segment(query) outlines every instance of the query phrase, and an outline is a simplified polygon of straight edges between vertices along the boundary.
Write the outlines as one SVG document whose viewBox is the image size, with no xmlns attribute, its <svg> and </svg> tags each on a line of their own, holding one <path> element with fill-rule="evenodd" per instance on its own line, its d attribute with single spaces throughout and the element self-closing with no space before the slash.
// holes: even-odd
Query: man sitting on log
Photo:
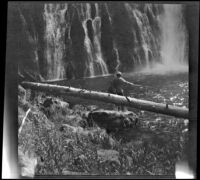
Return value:
<svg viewBox="0 0 200 180">
<path fill-rule="evenodd" d="M 124 87 L 125 89 L 128 85 L 129 87 L 132 86 L 130 87 L 135 86 L 139 86 L 137 85 L 136 85 L 130 82 L 125 80 L 122 76 L 122 73 L 118 71 L 116 74 L 115 78 L 111 81 L 110 86 L 108 89 L 108 93 L 116 94 L 119 95 L 124 96 Z M 118 106 L 118 112 L 121 109 L 123 111 L 125 110 L 124 106 L 121 105 L 121 106 L 122 107 Z M 140 88 L 142 88 L 141 85 Z"/>
</svg>

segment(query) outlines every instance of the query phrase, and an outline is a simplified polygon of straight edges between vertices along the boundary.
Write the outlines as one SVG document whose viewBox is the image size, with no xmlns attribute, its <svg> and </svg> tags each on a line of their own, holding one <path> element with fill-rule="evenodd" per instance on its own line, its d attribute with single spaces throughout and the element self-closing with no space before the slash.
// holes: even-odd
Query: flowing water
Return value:
<svg viewBox="0 0 200 180">
<path fill-rule="evenodd" d="M 68 11 L 68 3 L 64 4 L 45 4 L 44 9 L 44 17 L 46 24 L 46 31 L 45 33 L 47 46 L 45 52 L 46 50 L 46 57 L 49 71 L 47 75 L 48 79 L 61 79 L 65 77 L 64 60 L 65 53 L 67 46 L 65 45 L 66 33 L 70 27 L 70 21 L 66 21 L 65 16 Z M 82 4 L 78 10 L 78 14 L 84 31 L 84 47 L 86 51 L 87 57 L 87 68 L 84 75 L 87 76 L 101 75 L 108 74 L 107 66 L 103 59 L 101 47 L 100 43 L 101 35 L 101 19 L 98 12 L 99 10 L 98 4 L 95 4 L 96 16 L 92 18 L 91 15 L 91 7 L 89 3 L 85 3 L 87 4 Z M 91 34 L 92 31 L 92 36 Z"/>
<path fill-rule="evenodd" d="M 84 14 L 84 18 L 82 23 L 84 30 L 85 34 L 85 38 L 84 43 L 86 49 L 89 62 L 87 63 L 89 63 L 88 68 L 89 66 L 88 72 L 89 70 L 89 75 L 92 76 L 101 74 L 103 75 L 108 73 L 108 70 L 106 64 L 103 59 L 102 54 L 100 43 L 101 33 L 101 17 L 100 19 L 98 12 L 96 15 L 92 20 L 91 13 L 91 6 L 88 4 L 86 4 L 86 14 Z M 97 13 L 98 11 L 98 4 L 95 4 L 95 7 Z M 83 10 L 83 6 L 82 4 L 82 9 L 80 10 Z M 93 32 L 92 36 L 90 33 Z"/>
<path fill-rule="evenodd" d="M 65 12 L 67 9 L 67 5 L 62 6 L 58 3 L 55 7 L 53 4 L 46 4 L 44 7 L 44 17 L 46 24 L 45 32 L 46 46 L 45 52 L 46 54 L 46 58 L 48 66 L 48 72 L 47 76 L 52 79 L 53 78 L 61 79 L 65 77 L 64 70 L 65 72 L 64 67 L 63 60 L 65 48 L 64 42 L 65 38 L 64 36 L 66 28 L 66 25 L 64 17 Z"/>
<path fill-rule="evenodd" d="M 156 74 L 169 74 L 173 72 L 177 73 L 178 72 L 188 72 L 188 41 L 187 43 L 188 38 L 182 11 L 183 11 L 183 7 L 181 5 L 171 4 L 167 4 L 163 6 L 164 8 L 164 13 L 159 16 L 158 15 L 159 20 L 159 24 L 161 28 L 161 39 L 160 44 L 161 48 L 160 52 L 161 56 L 161 62 L 157 63 L 154 64 L 153 67 L 145 67 L 142 71 L 144 72 Z"/>
<path fill-rule="evenodd" d="M 131 93 L 130 91 L 130 96 L 141 99 L 144 99 L 156 102 L 161 103 L 183 107 L 187 107 L 188 109 L 189 103 L 188 105 L 189 94 L 188 79 L 188 75 L 187 73 L 167 74 L 169 75 L 147 74 L 135 73 L 128 78 L 127 79 L 129 80 L 144 87 L 144 91 L 140 91 L 137 87 L 135 92 L 134 89 Z"/>
<path fill-rule="evenodd" d="M 134 72 L 140 70 L 144 72 L 153 73 L 188 72 L 188 43 L 187 30 L 185 26 L 184 15 L 184 5 L 178 4 L 146 4 L 124 3 L 45 3 L 40 6 L 34 5 L 35 10 L 31 10 L 31 4 L 24 6 L 19 6 L 19 10 L 22 23 L 24 35 L 28 40 L 28 42 L 22 39 L 22 43 L 31 44 L 29 49 L 34 56 L 23 60 L 27 63 L 32 61 L 38 67 L 36 71 L 40 74 L 47 80 L 69 78 L 67 79 L 86 77 L 90 77 L 112 73 L 118 70 L 125 72 Z"/>
</svg>

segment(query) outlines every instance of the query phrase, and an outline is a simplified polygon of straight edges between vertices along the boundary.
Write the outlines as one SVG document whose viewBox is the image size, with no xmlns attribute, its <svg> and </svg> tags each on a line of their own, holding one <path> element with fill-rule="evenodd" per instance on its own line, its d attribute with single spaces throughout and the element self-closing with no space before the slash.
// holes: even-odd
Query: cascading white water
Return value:
<svg viewBox="0 0 200 180">
<path fill-rule="evenodd" d="M 50 79 L 61 79 L 65 77 L 65 71 L 63 63 L 63 59 L 65 48 L 65 42 L 64 44 L 66 26 L 65 17 L 65 13 L 67 9 L 67 4 L 45 4 L 44 9 L 44 17 L 46 24 L 45 34 L 46 42 L 46 50 L 45 50 L 48 69 L 47 74 L 47 78 Z"/>
<path fill-rule="evenodd" d="M 172 4 L 174 5 L 164 5 L 164 13 L 162 18 L 161 16 L 161 25 L 162 31 L 161 50 L 162 62 L 166 67 L 171 66 L 170 68 L 179 65 L 186 65 L 187 59 L 187 42 L 186 29 L 183 23 L 182 10 L 182 6 L 180 5 L 176 5 Z"/>
<path fill-rule="evenodd" d="M 155 19 L 154 15 L 152 11 L 152 5 L 150 4 L 146 4 L 144 10 L 144 12 L 141 12 L 136 5 L 132 6 L 128 3 L 125 3 L 125 7 L 133 23 L 135 22 L 135 23 L 132 28 L 132 34 L 133 32 L 135 46 L 133 50 L 134 56 L 133 60 L 135 61 L 137 65 L 139 65 L 143 64 L 147 67 L 151 66 L 150 65 L 150 55 L 153 59 L 154 57 L 157 52 L 152 52 L 152 49 L 156 50 L 158 49 L 157 46 L 156 38 L 154 37 L 153 32 L 152 26 L 149 21 L 149 19 L 146 12 L 148 8 L 148 10 L 154 18 Z M 136 28 L 138 28 L 139 34 L 136 33 Z M 144 62 L 146 63 L 141 63 Z"/>
<path fill-rule="evenodd" d="M 46 24 L 45 33 L 45 37 L 46 47 L 45 51 L 47 64 L 47 79 L 60 79 L 65 78 L 65 70 L 63 62 L 63 58 L 66 50 L 65 43 L 65 32 L 67 28 L 69 22 L 66 22 L 65 18 L 65 14 L 68 9 L 68 5 L 64 3 L 65 4 L 45 4 L 44 9 L 44 19 Z M 92 20 L 91 13 L 91 6 L 88 2 L 84 4 L 81 4 L 81 8 L 76 8 L 79 12 L 79 16 L 85 33 L 85 37 L 84 44 L 86 50 L 87 56 L 87 68 L 89 68 L 85 70 L 85 76 L 93 76 L 101 74 L 108 74 L 108 69 L 106 64 L 103 59 L 100 41 L 101 41 L 101 19 L 99 13 L 99 8 L 97 3 L 95 3 L 96 16 Z M 88 31 L 87 22 L 89 19 L 92 23 L 92 26 L 94 43 L 91 42 Z"/>
<path fill-rule="evenodd" d="M 108 74 L 108 69 L 106 64 L 103 59 L 102 54 L 100 41 L 101 39 L 101 19 L 99 15 L 98 3 L 95 3 L 96 15 L 94 18 L 95 19 L 92 19 L 91 14 L 91 7 L 89 3 L 86 3 L 86 12 L 82 11 L 84 19 L 83 18 L 82 24 L 85 34 L 85 40 L 84 42 L 88 57 L 88 64 L 89 72 L 89 76 L 93 76 L 101 74 Z M 88 34 L 87 23 L 89 19 L 92 23 L 92 27 L 93 33 L 94 43 L 92 43 Z M 100 67 L 99 68 L 99 69 L 96 68 Z M 99 73 L 99 74 L 96 73 L 100 72 Z M 83 5 L 82 8 L 83 10 Z"/>
<path fill-rule="evenodd" d="M 94 76 L 95 74 L 95 72 L 93 58 L 92 45 L 90 40 L 88 36 L 88 33 L 86 24 L 87 20 L 86 20 L 82 23 L 84 30 L 85 34 L 85 38 L 84 43 L 87 53 L 88 64 L 89 72 L 90 76 Z"/>
<path fill-rule="evenodd" d="M 73 78 L 109 74 L 108 69 L 113 72 L 114 69 L 123 71 L 124 72 L 133 70 L 134 71 L 144 68 L 143 72 L 158 73 L 167 73 L 170 71 L 178 72 L 183 71 L 188 71 L 188 50 L 187 33 L 183 16 L 183 5 L 169 4 L 147 4 L 123 3 L 114 5 L 107 3 L 102 4 L 96 3 L 46 3 L 35 12 L 26 13 L 29 7 L 20 8 L 20 15 L 22 23 L 24 37 L 22 37 L 27 45 L 27 57 L 31 63 L 26 63 L 29 72 L 34 71 L 43 75 L 45 79 L 52 79 Z"/>
<path fill-rule="evenodd" d="M 94 64 L 93 62 L 92 45 L 88 35 L 87 24 L 87 20 L 90 19 L 91 19 L 91 9 L 89 4 L 87 2 L 86 7 L 87 10 L 85 14 L 83 8 L 83 4 L 81 4 L 81 14 L 83 14 L 83 19 L 82 24 L 85 34 L 84 45 L 86 49 L 87 53 L 88 65 L 88 70 L 86 70 L 86 72 L 89 71 L 90 76 L 94 76 L 95 74 Z"/>
<path fill-rule="evenodd" d="M 164 9 L 164 13 L 159 16 L 159 23 L 161 30 L 161 43 L 160 41 L 161 49 L 160 53 L 161 55 L 161 63 L 158 64 L 158 63 L 153 66 L 153 68 L 146 68 L 142 71 L 144 72 L 157 73 L 164 73 L 175 72 L 173 73 L 182 72 L 187 72 L 188 70 L 188 56 L 187 37 L 187 33 L 186 28 L 184 22 L 182 10 L 182 5 L 174 4 L 167 4 L 163 5 Z"/>
<path fill-rule="evenodd" d="M 99 16 L 95 17 L 95 18 L 92 25 L 93 25 L 94 33 L 94 49 L 96 56 L 96 62 L 100 65 L 102 72 L 102 74 L 108 74 L 108 71 L 107 66 L 103 59 L 102 54 L 100 41 L 101 37 L 101 20 Z"/>
<path fill-rule="evenodd" d="M 118 49 L 117 50 L 116 46 L 115 42 L 113 46 L 115 47 L 113 47 L 116 55 L 117 66 L 115 68 L 116 71 L 120 70 L 119 69 L 119 67 L 121 63 L 120 63 Z"/>
</svg>

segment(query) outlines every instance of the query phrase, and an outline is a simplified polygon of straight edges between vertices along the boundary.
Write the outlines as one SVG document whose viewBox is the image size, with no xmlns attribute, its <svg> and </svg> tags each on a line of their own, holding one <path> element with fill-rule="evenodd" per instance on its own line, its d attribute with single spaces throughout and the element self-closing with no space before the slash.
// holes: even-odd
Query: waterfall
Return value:
<svg viewBox="0 0 200 180">
<path fill-rule="evenodd" d="M 133 24 L 132 29 L 134 40 L 133 56 L 133 60 L 134 60 L 136 65 L 138 66 L 142 65 L 146 67 L 150 67 L 151 63 L 151 61 L 155 61 L 158 57 L 159 51 L 159 45 L 158 38 L 155 36 L 153 26 L 155 26 L 154 22 L 150 22 L 150 18 L 153 17 L 154 21 L 156 21 L 156 16 L 152 10 L 153 8 L 151 4 L 145 4 L 144 9 L 143 11 L 140 10 L 137 5 L 131 6 L 131 4 L 126 3 L 125 6 L 128 12 L 130 17 Z M 158 6 L 154 5 L 156 9 L 157 7 Z"/>
<path fill-rule="evenodd" d="M 45 32 L 46 46 L 45 54 L 46 54 L 47 67 L 48 71 L 47 72 L 47 78 L 50 79 L 61 79 L 65 77 L 65 71 L 63 61 L 64 54 L 65 48 L 65 41 L 64 43 L 65 37 L 66 24 L 65 19 L 65 12 L 67 8 L 67 4 L 45 4 L 44 7 L 44 17 L 46 24 Z"/>
<path fill-rule="evenodd" d="M 161 62 L 159 63 L 154 64 L 153 68 L 147 68 L 142 71 L 145 72 L 159 73 L 180 72 L 187 72 L 188 70 L 188 50 L 187 33 L 183 16 L 183 7 L 182 5 L 172 4 L 167 4 L 163 5 L 164 9 L 163 13 L 159 16 L 159 23 L 161 30 L 160 50 L 161 58 Z"/>
<path fill-rule="evenodd" d="M 137 4 L 129 2 L 107 3 L 88 2 L 86 3 L 75 3 L 70 2 L 66 3 L 45 3 L 32 8 L 33 4 L 20 7 L 22 13 L 21 20 L 24 27 L 23 34 L 23 43 L 27 45 L 27 49 L 31 51 L 31 55 L 18 58 L 23 59 L 20 68 L 23 69 L 24 62 L 29 69 L 33 69 L 31 64 L 35 64 L 39 74 L 46 79 L 78 78 L 113 73 L 117 70 L 124 72 L 142 71 L 151 73 L 188 70 L 188 49 L 187 34 L 183 14 L 183 5 L 169 4 Z"/>
<path fill-rule="evenodd" d="M 102 54 L 100 42 L 101 36 L 101 30 L 100 32 L 101 24 L 101 20 L 99 16 L 95 17 L 95 18 L 93 22 L 94 36 L 94 48 L 96 56 L 96 62 L 100 65 L 101 69 L 101 73 L 104 74 L 108 74 L 108 71 L 107 66 L 103 59 Z"/>
<path fill-rule="evenodd" d="M 65 32 L 69 25 L 69 30 L 71 25 L 70 22 L 66 22 L 65 13 L 68 12 L 68 4 L 45 4 L 44 9 L 44 16 L 46 24 L 46 33 L 45 31 L 46 39 L 46 54 L 47 64 L 49 65 L 48 69 L 48 73 L 47 77 L 50 79 L 57 79 L 65 77 L 65 72 L 64 61 L 63 59 L 66 52 L 64 51 L 71 51 L 70 47 L 67 50 L 65 42 L 66 36 Z M 76 6 L 80 20 L 81 21 L 85 36 L 84 41 L 85 50 L 87 55 L 86 68 L 84 71 L 84 76 L 93 76 L 103 74 L 108 74 L 107 66 L 103 59 L 100 41 L 101 39 L 101 18 L 99 14 L 98 4 L 95 4 L 96 13 L 95 17 L 92 17 L 91 12 L 91 5 L 88 3 L 84 3 L 80 6 Z"/>
<path fill-rule="evenodd" d="M 99 14 L 99 8 L 97 3 L 95 3 L 95 10 L 96 12 L 95 17 L 92 18 L 91 9 L 91 5 L 88 3 L 86 3 L 86 12 L 82 11 L 84 18 L 82 24 L 85 34 L 85 38 L 84 42 L 87 53 L 88 60 L 89 76 L 101 75 L 108 74 L 108 69 L 106 64 L 103 59 L 100 41 L 101 39 L 101 18 Z"/>
<path fill-rule="evenodd" d="M 181 65 L 185 65 L 187 61 L 187 40 L 186 31 L 183 20 L 182 13 L 182 6 L 180 5 L 164 5 L 164 13 L 161 19 L 162 38 L 161 43 L 161 51 L 162 61 L 165 66 L 170 66 L 170 68 L 174 66 Z"/>
<path fill-rule="evenodd" d="M 94 64 L 93 57 L 94 57 L 92 49 L 93 48 L 90 40 L 88 36 L 88 32 L 86 24 L 87 21 L 83 21 L 83 26 L 85 33 L 85 38 L 84 43 L 87 53 L 88 62 L 88 66 L 87 66 L 89 69 L 88 68 L 89 72 L 89 76 L 93 76 L 95 75 Z"/>
<path fill-rule="evenodd" d="M 114 44 L 114 50 L 116 55 L 117 65 L 115 68 L 115 70 L 116 72 L 120 70 L 119 69 L 120 63 L 118 50 L 115 43 Z"/>
</svg>

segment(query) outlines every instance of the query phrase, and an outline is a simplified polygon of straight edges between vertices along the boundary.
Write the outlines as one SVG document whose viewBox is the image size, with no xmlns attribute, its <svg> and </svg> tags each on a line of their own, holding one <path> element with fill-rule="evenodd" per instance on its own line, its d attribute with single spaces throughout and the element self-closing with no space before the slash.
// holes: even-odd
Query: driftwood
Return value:
<svg viewBox="0 0 200 180">
<path fill-rule="evenodd" d="M 46 92 L 63 96 L 77 97 L 88 100 L 93 100 L 100 101 L 108 103 L 113 103 L 117 105 L 123 105 L 129 107 L 148 111 L 163 114 L 177 117 L 182 118 L 186 118 L 186 120 L 189 116 L 189 111 L 187 108 L 183 108 L 170 105 L 166 104 L 157 103 L 149 101 L 136 99 L 136 98 L 121 96 L 113 94 L 106 93 L 94 91 L 90 91 L 83 89 L 76 88 L 64 86 L 53 85 L 42 83 L 26 82 L 22 82 L 22 86 L 25 88 L 28 88 L 33 90 Z"/>
<path fill-rule="evenodd" d="M 22 121 L 20 128 L 19 127 L 18 133 L 20 134 L 25 123 L 25 121 L 28 115 L 31 110 L 30 108 L 29 108 L 25 115 L 25 116 Z"/>
</svg>

